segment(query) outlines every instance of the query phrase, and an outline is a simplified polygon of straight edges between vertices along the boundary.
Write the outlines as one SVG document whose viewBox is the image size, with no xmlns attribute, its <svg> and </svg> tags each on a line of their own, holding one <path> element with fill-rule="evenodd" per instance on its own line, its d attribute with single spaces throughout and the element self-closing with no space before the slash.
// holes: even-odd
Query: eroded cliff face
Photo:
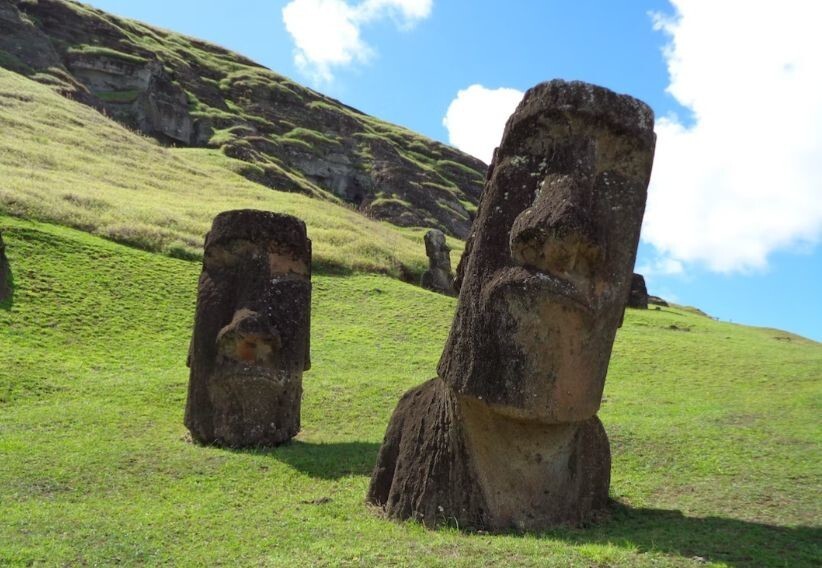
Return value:
<svg viewBox="0 0 822 568">
<path fill-rule="evenodd" d="M 365 214 L 403 226 L 428 226 L 462 238 L 467 237 L 482 188 L 486 167 L 481 161 L 403 128 L 380 121 L 304 87 L 241 56 L 213 45 L 122 19 L 68 0 L 0 0 L 0 65 L 54 87 L 57 91 L 98 109 L 125 124 L 167 144 L 219 148 L 227 155 L 249 164 L 240 172 L 250 179 L 278 190 L 300 192 L 321 198 L 348 202 Z"/>
</svg>

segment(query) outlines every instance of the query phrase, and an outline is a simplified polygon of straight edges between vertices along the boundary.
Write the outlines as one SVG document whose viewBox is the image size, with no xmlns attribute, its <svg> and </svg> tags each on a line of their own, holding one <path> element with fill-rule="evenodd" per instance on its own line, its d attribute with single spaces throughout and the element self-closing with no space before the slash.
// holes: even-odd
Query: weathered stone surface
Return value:
<svg viewBox="0 0 822 568">
<path fill-rule="evenodd" d="M 421 287 L 447 295 L 455 295 L 453 274 L 451 269 L 450 250 L 446 243 L 446 237 L 440 230 L 432 229 L 425 234 L 424 239 L 426 252 L 429 262 L 429 268 L 422 274 Z"/>
<path fill-rule="evenodd" d="M 647 289 L 644 278 L 641 274 L 634 273 L 632 277 L 629 295 L 627 305 L 630 307 L 640 309 L 647 309 L 649 299 Z"/>
<path fill-rule="evenodd" d="M 189 356 L 190 376 L 185 422 L 195 441 L 235 447 L 276 445 L 291 439 L 300 430 L 300 403 L 302 391 L 302 373 L 309 368 L 311 244 L 302 221 L 292 216 L 252 210 L 222 212 L 215 219 L 205 242 L 203 270 L 200 277 L 193 336 Z"/>
<path fill-rule="evenodd" d="M 438 370 L 439 376 L 461 394 L 474 396 L 510 414 L 553 423 L 587 419 L 597 412 L 613 340 L 629 289 L 644 208 L 655 143 L 652 111 L 638 100 L 580 82 L 550 81 L 530 90 L 508 122 L 487 183 L 463 263 L 460 303 Z"/>
<path fill-rule="evenodd" d="M 652 110 L 635 99 L 584 83 L 553 81 L 530 89 L 510 119 L 491 167 L 474 227 L 456 275 L 460 293 L 457 313 L 438 368 L 439 377 L 405 395 L 392 417 L 367 497 L 395 519 L 416 518 L 429 525 L 450 521 L 462 527 L 494 529 L 538 529 L 558 524 L 577 524 L 606 504 L 610 475 L 610 453 L 605 432 L 597 416 L 613 342 L 629 290 L 655 145 Z"/>
<path fill-rule="evenodd" d="M 5 245 L 3 240 L 2 233 L 0 233 L 0 302 L 2 302 L 9 298 L 11 294 L 11 271 L 5 251 Z"/>
</svg>

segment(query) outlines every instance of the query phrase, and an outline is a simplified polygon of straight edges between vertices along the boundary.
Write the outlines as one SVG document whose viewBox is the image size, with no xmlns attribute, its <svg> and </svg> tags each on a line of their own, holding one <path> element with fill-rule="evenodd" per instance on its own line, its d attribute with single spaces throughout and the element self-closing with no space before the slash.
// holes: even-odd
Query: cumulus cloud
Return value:
<svg viewBox="0 0 822 568">
<path fill-rule="evenodd" d="M 674 274 L 683 262 L 695 262 L 719 272 L 747 271 L 764 268 L 772 251 L 816 244 L 822 235 L 822 35 L 817 28 L 822 18 L 822 3 L 803 0 L 706 2 L 699 0 L 672 0 L 676 13 L 670 17 L 655 15 L 655 27 L 670 37 L 664 52 L 670 77 L 668 92 L 693 114 L 687 121 L 671 115 L 657 120 L 657 150 L 642 237 L 664 255 L 655 261 L 657 272 L 665 272 L 667 261 Z"/>
<path fill-rule="evenodd" d="M 459 91 L 449 106 L 443 122 L 448 132 L 450 144 L 490 164 L 494 150 L 500 143 L 505 125 L 507 120 L 523 97 L 524 93 L 515 89 L 507 88 L 489 89 L 479 84 L 475 84 Z"/>
<path fill-rule="evenodd" d="M 321 83 L 333 80 L 333 68 L 359 63 L 365 63 L 373 57 L 375 50 L 363 40 L 361 33 L 364 25 L 384 19 L 391 19 L 400 29 L 408 29 L 430 15 L 433 0 L 364 0 L 354 6 L 343 0 L 292 0 L 282 10 L 284 24 L 295 43 L 295 62 L 299 69 Z"/>
</svg>

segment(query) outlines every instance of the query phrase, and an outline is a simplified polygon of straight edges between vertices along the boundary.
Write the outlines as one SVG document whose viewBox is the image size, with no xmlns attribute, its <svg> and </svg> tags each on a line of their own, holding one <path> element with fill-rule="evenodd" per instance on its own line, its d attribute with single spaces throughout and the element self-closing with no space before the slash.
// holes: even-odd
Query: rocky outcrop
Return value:
<svg viewBox="0 0 822 568">
<path fill-rule="evenodd" d="M 474 228 L 457 272 L 460 292 L 456 316 L 438 368 L 438 377 L 405 395 L 392 416 L 368 492 L 368 501 L 383 508 L 390 518 L 419 520 L 428 525 L 452 523 L 462 528 L 537 530 L 559 524 L 578 524 L 607 504 L 611 455 L 605 430 L 597 417 L 613 342 L 629 291 L 655 146 L 652 111 L 638 100 L 584 83 L 553 81 L 530 89 L 509 121 L 491 167 Z"/>
<path fill-rule="evenodd" d="M 421 287 L 440 293 L 451 296 L 455 295 L 453 274 L 451 269 L 450 254 L 450 249 L 447 245 L 445 235 L 440 231 L 432 229 L 425 234 L 424 239 L 426 252 L 429 262 L 429 268 L 422 274 Z"/>
<path fill-rule="evenodd" d="M 641 274 L 634 273 L 632 277 L 627 306 L 632 308 L 641 309 L 647 309 L 649 298 L 644 278 Z"/>
<path fill-rule="evenodd" d="M 194 124 L 189 112 L 187 96 L 184 90 L 173 82 L 171 76 L 159 61 L 128 57 L 117 52 L 69 52 L 66 59 L 67 69 L 100 101 L 100 105 L 115 119 L 147 134 L 170 143 L 189 145 L 194 142 Z"/>
<path fill-rule="evenodd" d="M 349 203 L 364 214 L 402 226 L 432 227 L 459 238 L 467 238 L 487 167 L 481 161 L 395 125 L 388 124 L 295 83 L 239 55 L 207 43 L 122 19 L 70 0 L 6 0 L 0 3 L 0 65 L 56 87 L 60 92 L 98 108 L 119 121 L 165 143 L 220 148 L 225 154 L 249 164 L 238 172 L 256 182 L 278 190 L 301 192 L 315 197 Z"/>
<path fill-rule="evenodd" d="M 11 287 L 11 271 L 5 251 L 5 245 L 3 240 L 2 233 L 0 233 L 0 302 L 7 300 L 11 295 L 12 292 Z"/>
<path fill-rule="evenodd" d="M 648 303 L 658 306 L 666 307 L 670 306 L 668 302 L 662 298 L 657 296 L 649 295 L 648 298 Z"/>
<path fill-rule="evenodd" d="M 205 242 L 203 269 L 199 282 L 194 328 L 189 357 L 190 376 L 185 422 L 195 442 L 233 447 L 272 446 L 289 440 L 299 432 L 303 371 L 309 369 L 311 244 L 303 222 L 292 216 L 252 210 L 222 212 L 216 218 Z"/>
</svg>

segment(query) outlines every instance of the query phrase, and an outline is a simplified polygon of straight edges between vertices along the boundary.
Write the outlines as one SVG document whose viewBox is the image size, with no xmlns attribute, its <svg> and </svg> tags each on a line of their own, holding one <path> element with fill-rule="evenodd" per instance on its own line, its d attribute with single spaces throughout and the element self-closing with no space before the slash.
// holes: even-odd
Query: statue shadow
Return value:
<svg viewBox="0 0 822 568">
<path fill-rule="evenodd" d="M 819 547 L 822 542 L 822 528 L 804 526 L 788 527 L 717 517 L 687 517 L 677 510 L 635 508 L 613 501 L 609 513 L 605 518 L 586 528 L 578 529 L 557 529 L 540 533 L 532 536 L 562 540 L 572 544 L 609 544 L 642 552 L 655 552 L 680 556 L 703 562 L 720 562 L 730 566 L 819 566 L 821 561 Z"/>
<path fill-rule="evenodd" d="M 236 449 L 230 451 L 240 453 L 269 456 L 313 477 L 329 480 L 352 476 L 370 476 L 376 462 L 380 444 L 368 442 L 313 443 L 296 440 L 275 448 Z"/>
</svg>

